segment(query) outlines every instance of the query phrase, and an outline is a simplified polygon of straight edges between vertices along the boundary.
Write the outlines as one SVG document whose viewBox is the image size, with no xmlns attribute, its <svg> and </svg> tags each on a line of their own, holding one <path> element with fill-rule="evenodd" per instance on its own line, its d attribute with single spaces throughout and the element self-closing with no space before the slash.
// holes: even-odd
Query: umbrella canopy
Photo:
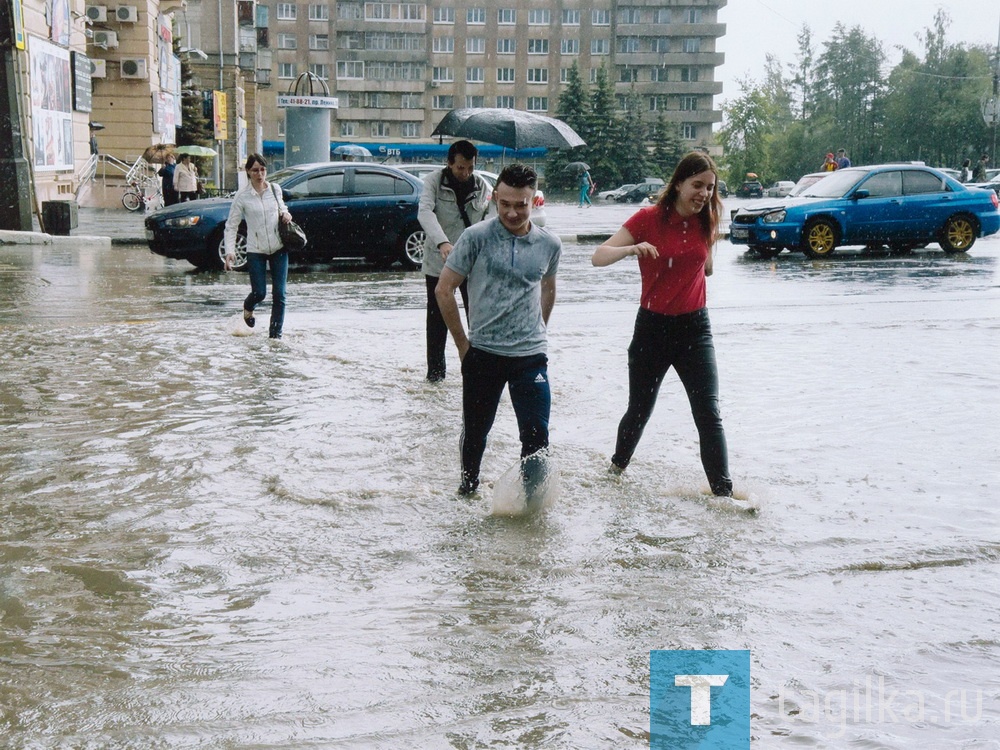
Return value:
<svg viewBox="0 0 1000 750">
<path fill-rule="evenodd" d="M 332 154 L 340 156 L 348 156 L 356 158 L 364 158 L 368 159 L 372 158 L 371 152 L 366 148 L 362 146 L 353 144 L 344 144 L 338 146 L 333 149 Z"/>
<path fill-rule="evenodd" d="M 449 111 L 434 130 L 432 135 L 446 135 L 477 140 L 514 149 L 534 147 L 567 148 L 585 145 L 585 141 L 565 123 L 553 118 L 512 109 L 496 108 L 465 108 Z"/>
<path fill-rule="evenodd" d="M 216 151 L 208 147 L 197 145 L 186 145 L 176 148 L 176 154 L 188 154 L 193 156 L 206 157 L 213 157 L 217 155 Z"/>
<path fill-rule="evenodd" d="M 568 172 L 581 173 L 590 170 L 590 166 L 584 162 L 572 162 L 567 164 L 564 170 Z"/>
<path fill-rule="evenodd" d="M 164 163 L 167 155 L 174 152 L 175 144 L 155 144 L 147 148 L 141 157 L 148 163 Z"/>
</svg>

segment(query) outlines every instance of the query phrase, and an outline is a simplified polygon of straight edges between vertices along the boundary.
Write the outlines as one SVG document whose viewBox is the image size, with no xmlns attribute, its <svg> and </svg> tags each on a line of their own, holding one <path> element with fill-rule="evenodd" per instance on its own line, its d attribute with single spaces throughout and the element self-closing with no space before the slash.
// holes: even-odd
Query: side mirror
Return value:
<svg viewBox="0 0 1000 750">
<path fill-rule="evenodd" d="M 865 189 L 859 189 L 852 194 L 852 199 L 857 200 L 866 198 L 870 196 L 869 190 Z"/>
</svg>

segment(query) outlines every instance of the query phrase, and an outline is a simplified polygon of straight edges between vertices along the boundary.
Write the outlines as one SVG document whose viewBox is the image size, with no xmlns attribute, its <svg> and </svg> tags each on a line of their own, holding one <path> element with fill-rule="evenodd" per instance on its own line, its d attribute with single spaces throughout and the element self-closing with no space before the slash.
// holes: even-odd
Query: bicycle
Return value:
<svg viewBox="0 0 1000 750">
<path fill-rule="evenodd" d="M 154 210 L 163 206 L 163 198 L 161 190 L 157 187 L 156 192 L 148 195 L 143 188 L 136 182 L 130 182 L 126 188 L 121 199 L 123 205 L 128 211 L 133 212 L 137 211 L 141 208 L 148 210 Z"/>
</svg>

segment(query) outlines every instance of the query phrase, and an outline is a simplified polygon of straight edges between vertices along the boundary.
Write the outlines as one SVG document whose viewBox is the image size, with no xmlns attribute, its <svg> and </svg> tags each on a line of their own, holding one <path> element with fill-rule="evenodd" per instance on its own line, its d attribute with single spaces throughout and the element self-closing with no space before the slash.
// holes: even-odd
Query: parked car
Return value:
<svg viewBox="0 0 1000 750">
<path fill-rule="evenodd" d="M 791 193 L 795 186 L 795 182 L 791 181 L 777 181 L 766 190 L 766 197 L 785 197 Z"/>
<path fill-rule="evenodd" d="M 648 199 L 653 202 L 659 193 L 664 187 L 662 181 L 659 183 L 648 182 L 640 183 L 635 185 L 627 191 L 615 198 L 615 202 L 630 203 L 638 203 Z"/>
<path fill-rule="evenodd" d="M 988 182 L 976 183 L 968 183 L 967 187 L 977 187 L 992 190 L 1000 196 L 1000 175 L 998 175 Z"/>
<path fill-rule="evenodd" d="M 425 234 L 417 221 L 418 203 L 422 182 L 413 175 L 385 165 L 354 162 L 333 162 L 292 166 L 268 175 L 268 181 L 279 186 L 289 210 L 308 237 L 308 244 L 303 250 L 292 254 L 290 259 L 296 262 L 315 262 L 347 257 L 362 257 L 385 267 L 399 261 L 408 269 L 418 268 L 422 262 Z M 171 258 L 184 259 L 201 268 L 223 268 L 223 234 L 232 201 L 227 198 L 212 198 L 177 204 L 151 213 L 145 220 L 146 239 L 152 252 Z M 241 224 L 236 250 L 236 268 L 244 267 L 246 260 L 245 225 Z"/>
<path fill-rule="evenodd" d="M 727 184 L 724 180 L 717 180 L 717 185 L 716 189 L 717 193 L 720 197 L 724 198 L 729 196 L 729 190 Z"/>
<path fill-rule="evenodd" d="M 545 198 L 543 190 L 537 189 L 534 197 L 531 220 L 537 226 L 542 227 L 546 225 L 547 217 L 544 206 Z M 422 163 L 420 164 L 400 164 L 395 166 L 416 176 L 422 181 L 428 173 L 440 169 L 445 165 L 428 164 Z M 475 171 L 484 177 L 489 184 L 491 189 L 495 188 L 499 174 L 480 170 Z"/>
<path fill-rule="evenodd" d="M 831 174 L 830 172 L 814 172 L 802 176 L 795 184 L 791 191 L 789 192 L 788 197 L 794 197 L 800 194 L 820 180 Z"/>
<path fill-rule="evenodd" d="M 738 209 L 730 225 L 730 241 L 736 245 L 746 245 L 760 256 L 773 257 L 784 248 L 801 251 L 813 258 L 828 257 L 840 245 L 887 245 L 895 251 L 907 251 L 932 241 L 938 243 L 948 253 L 968 251 L 978 237 L 990 235 L 1000 230 L 1000 200 L 995 192 L 963 185 L 933 168 L 910 165 L 877 165 L 837 170 L 812 185 L 797 197 L 768 204 L 764 202 Z"/>
<path fill-rule="evenodd" d="M 745 180 L 736 191 L 736 196 L 742 198 L 761 198 L 764 194 L 764 189 L 762 183 L 757 180 Z"/>
<path fill-rule="evenodd" d="M 597 198 L 605 200 L 616 200 L 618 196 L 629 190 L 635 186 L 635 183 L 624 184 L 614 189 L 597 192 Z"/>
</svg>

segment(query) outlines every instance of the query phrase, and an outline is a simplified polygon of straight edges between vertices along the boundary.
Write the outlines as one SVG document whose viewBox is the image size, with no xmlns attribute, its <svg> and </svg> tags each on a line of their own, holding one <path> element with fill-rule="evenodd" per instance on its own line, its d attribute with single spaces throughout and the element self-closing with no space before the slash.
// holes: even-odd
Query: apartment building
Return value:
<svg viewBox="0 0 1000 750">
<path fill-rule="evenodd" d="M 362 0 L 318 0 L 311 2 L 258 2 L 255 13 L 257 53 L 256 77 L 264 143 L 279 144 L 284 141 L 284 116 L 276 105 L 277 95 L 285 93 L 301 73 L 311 73 L 327 82 L 340 107 L 331 113 L 333 141 L 360 143 L 381 154 L 406 156 L 421 152 L 416 146 L 437 142 L 430 135 L 447 110 L 458 107 L 507 107 L 556 116 L 559 97 L 574 62 L 585 81 L 595 81 L 599 67 L 606 67 L 622 109 L 631 91 L 637 94 L 644 117 L 652 122 L 662 114 L 679 125 L 683 138 L 693 146 L 709 145 L 713 123 L 722 121 L 713 99 L 723 90 L 714 73 L 725 57 L 715 47 L 726 28 L 717 17 L 726 0 L 437 0 L 430 2 L 366 2 Z M 211 49 L 211 14 L 205 14 L 199 47 Z"/>
</svg>

